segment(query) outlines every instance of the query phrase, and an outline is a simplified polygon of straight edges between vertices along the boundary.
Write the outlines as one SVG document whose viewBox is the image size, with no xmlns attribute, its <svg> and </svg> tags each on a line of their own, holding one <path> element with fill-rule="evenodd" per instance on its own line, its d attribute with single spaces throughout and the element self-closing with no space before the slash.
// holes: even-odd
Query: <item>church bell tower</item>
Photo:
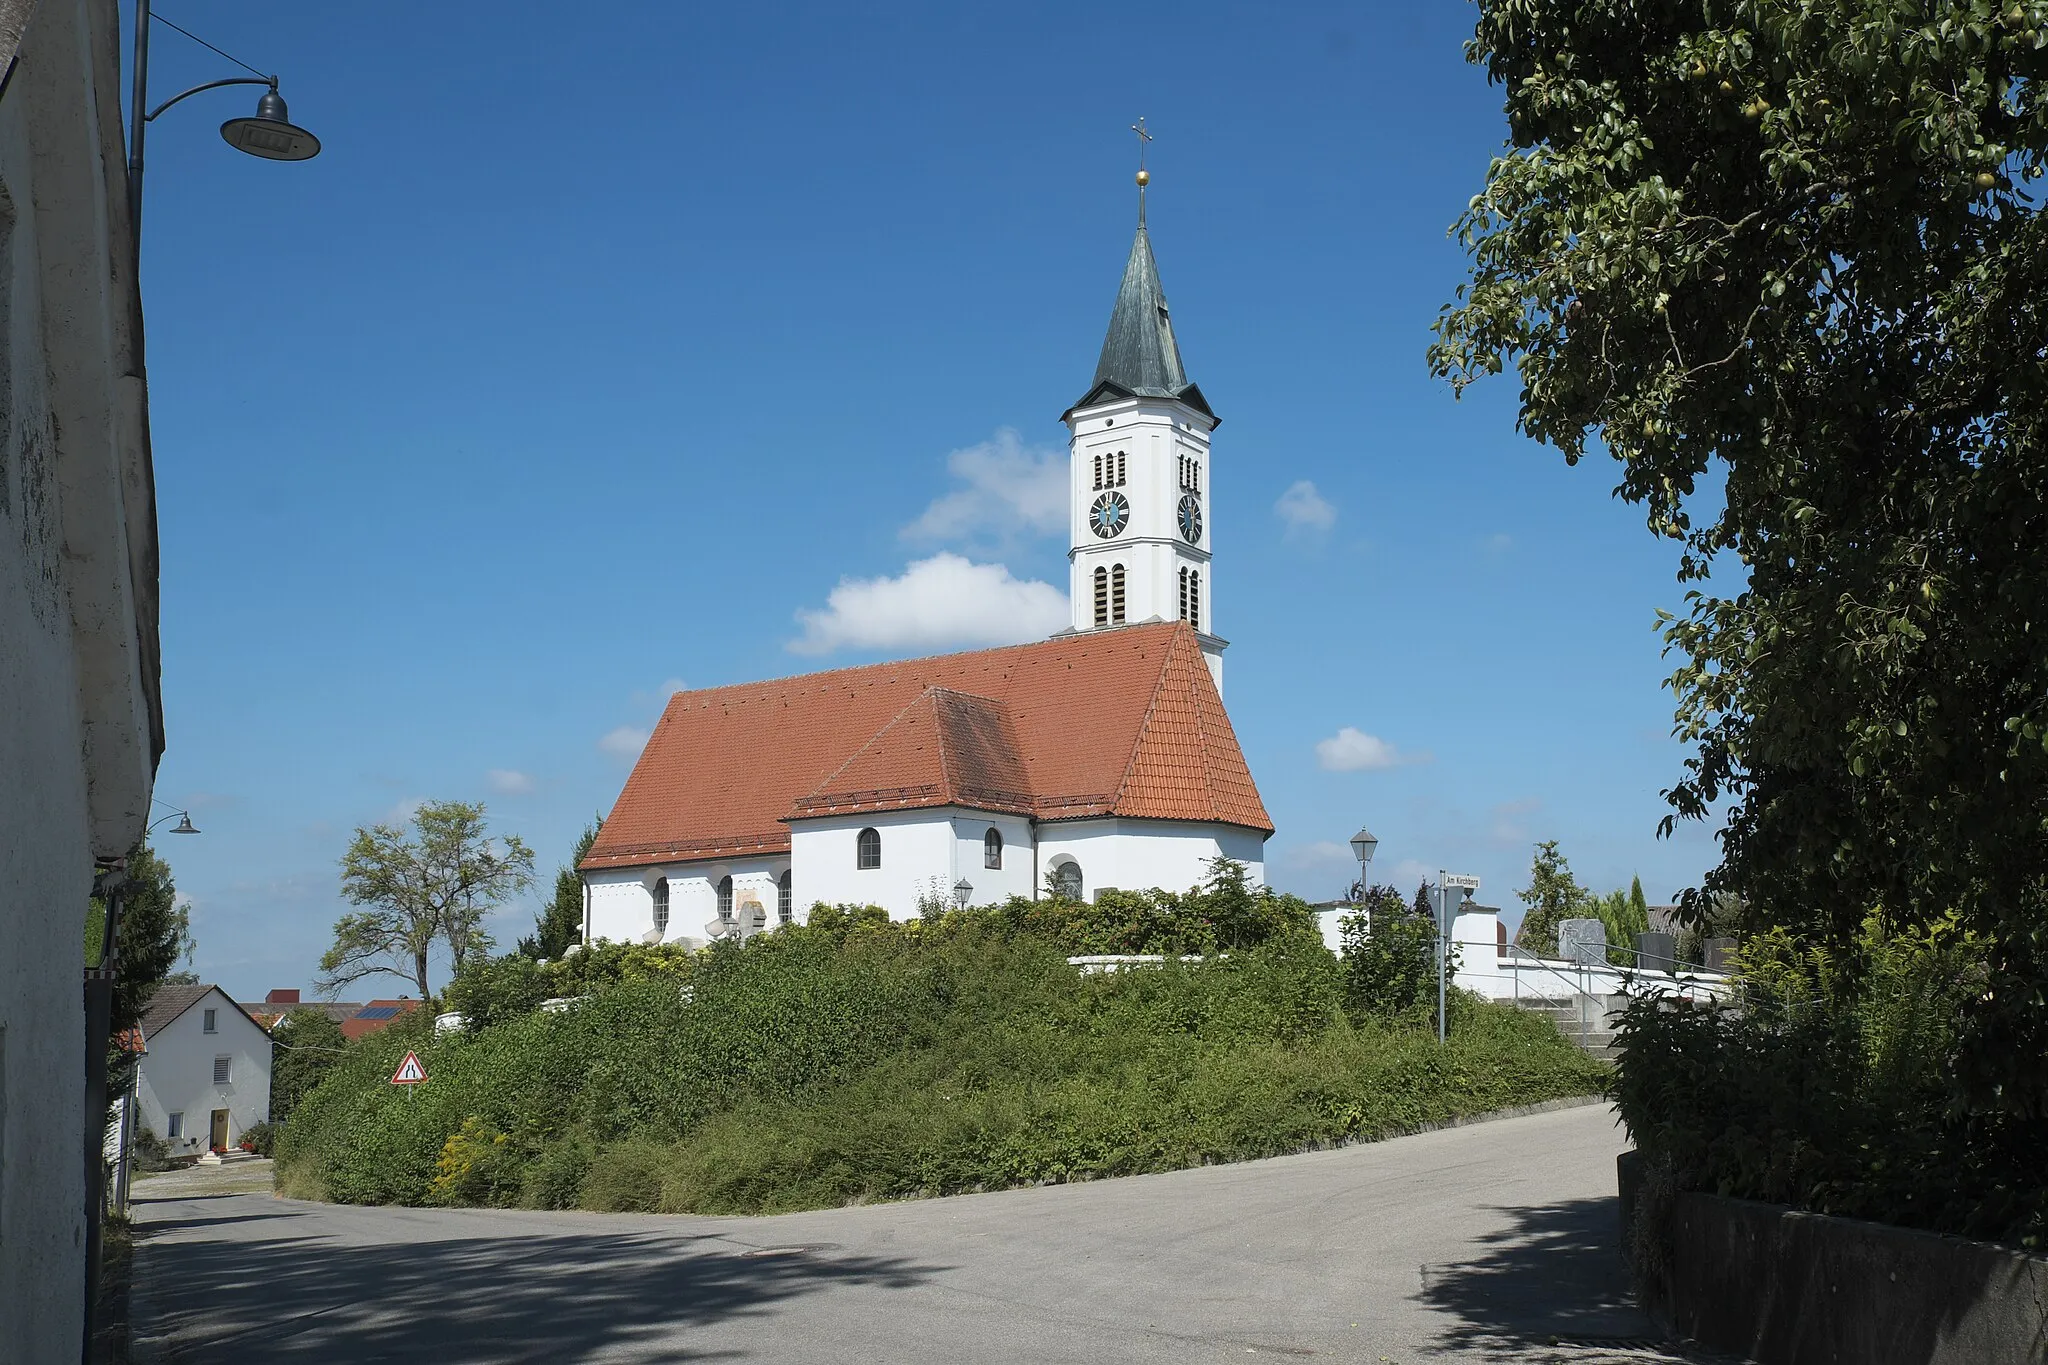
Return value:
<svg viewBox="0 0 2048 1365">
<path fill-rule="evenodd" d="M 1209 464 L 1211 434 L 1220 421 L 1184 371 L 1146 226 L 1144 194 L 1150 175 L 1140 168 L 1138 225 L 1092 385 L 1061 418 L 1070 430 L 1071 599 L 1076 633 L 1156 621 L 1189 621 L 1220 691 L 1222 681 L 1221 656 L 1228 642 L 1214 634 Z"/>
</svg>

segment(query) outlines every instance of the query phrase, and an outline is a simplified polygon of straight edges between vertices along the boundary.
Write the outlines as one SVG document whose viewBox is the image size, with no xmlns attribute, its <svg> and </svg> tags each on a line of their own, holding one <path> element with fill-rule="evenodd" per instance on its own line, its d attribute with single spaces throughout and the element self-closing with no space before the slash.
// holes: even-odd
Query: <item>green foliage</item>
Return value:
<svg viewBox="0 0 2048 1365">
<path fill-rule="evenodd" d="M 180 905 L 169 865 L 145 843 L 129 856 L 116 945 L 116 980 L 112 1000 L 111 1031 L 116 1036 L 139 1023 L 150 996 L 169 978 L 178 961 L 189 962 L 196 947 L 190 931 L 189 905 Z M 103 952 L 105 905 L 95 897 L 89 904 L 84 933 L 84 954 L 87 964 L 97 964 Z"/>
<path fill-rule="evenodd" d="M 2011 1115 L 1973 1114 L 1951 1103 L 1948 1077 L 1970 1045 L 1965 1014 L 1988 978 L 1986 945 L 1953 918 L 1894 930 L 1873 914 L 1848 944 L 1776 929 L 1747 940 L 1741 954 L 1741 999 L 1727 1008 L 1639 998 L 1622 1017 L 1613 1093 L 1632 1136 L 1646 1155 L 1670 1165 L 1679 1185 L 1832 1213 L 2003 1240 L 2039 1250 L 2048 1234 L 2048 1188 L 2040 1177 L 2040 1153 L 2048 1148 L 2048 1124 Z"/>
<path fill-rule="evenodd" d="M 241 1137 L 242 1144 L 255 1154 L 264 1157 L 274 1157 L 275 1125 L 272 1121 L 261 1121 L 247 1128 Z"/>
<path fill-rule="evenodd" d="M 1595 1089 L 1603 1072 L 1539 1018 L 1469 1001 L 1447 1048 L 1408 1023 L 1346 1015 L 1346 971 L 1309 932 L 1275 932 L 1228 955 L 1089 976 L 1066 964 L 1072 933 L 1103 947 L 1108 928 L 1129 929 L 1129 906 L 1100 923 L 1074 922 L 1075 906 L 1052 913 L 1043 934 L 1006 906 L 896 924 L 858 910 L 819 907 L 808 925 L 655 959 L 602 947 L 569 959 L 609 963 L 585 1000 L 562 1012 L 513 1013 L 487 1026 L 438 1037 L 411 1019 L 358 1045 L 293 1114 L 278 1143 L 281 1190 L 357 1202 L 472 1202 L 624 1209 L 760 1211 L 1158 1169 L 1293 1150 L 1312 1143 L 1385 1135 L 1459 1114 Z M 407 1096 L 386 1082 L 407 1047 L 419 1050 L 431 1079 Z M 1234 931 L 1243 937 L 1278 912 L 1254 891 Z"/>
<path fill-rule="evenodd" d="M 568 862 L 558 869 L 551 898 L 536 918 L 534 935 L 519 940 L 518 951 L 524 956 L 549 960 L 558 958 L 582 939 L 585 888 L 577 868 L 593 844 L 601 828 L 601 821 L 594 820 L 579 836 Z"/>
<path fill-rule="evenodd" d="M 2048 5 L 2039 0 L 1962 0 L 1941 6 L 1880 0 L 1751 0 L 1646 8 L 1635 0 L 1482 0 L 1470 57 L 1504 88 L 1510 141 L 1456 229 L 1473 256 L 1472 278 L 1439 322 L 1430 364 L 1457 387 L 1516 365 L 1522 429 L 1575 461 L 1592 447 L 1617 461 L 1620 497 L 1644 507 L 1651 530 L 1679 545 L 1681 581 L 1733 574 L 1727 589 L 1689 591 L 1684 616 L 1667 620 L 1679 736 L 1693 747 L 1667 819 L 1716 817 L 1724 856 L 1704 888 L 1741 896 L 1751 929 L 1782 925 L 1842 946 L 1856 939 L 1864 906 L 1883 905 L 1900 924 L 1935 924 L 1952 911 L 1986 943 L 1987 988 L 1963 1007 L 1975 1043 L 1958 1054 L 1957 1099 L 1978 1113 L 2048 1114 L 2048 687 L 2048 292 L 2039 178 L 2048 159 Z"/>
<path fill-rule="evenodd" d="M 323 1010 L 302 1005 L 288 1012 L 272 1026 L 271 1102 L 270 1111 L 272 1123 L 285 1123 L 300 1101 L 339 1059 L 346 1045 L 340 1023 Z"/>
<path fill-rule="evenodd" d="M 1575 879 L 1556 841 L 1545 841 L 1536 845 L 1528 887 L 1515 893 L 1527 908 L 1515 938 L 1516 945 L 1543 957 L 1555 957 L 1558 952 L 1558 926 L 1564 919 L 1590 917 L 1589 894 Z"/>
<path fill-rule="evenodd" d="M 1344 917 L 1341 922 L 1346 1006 L 1353 1014 L 1402 1019 L 1425 1013 L 1433 1028 L 1438 982 L 1435 921 L 1431 916 L 1417 916 L 1390 885 L 1370 889 L 1358 914 Z"/>
<path fill-rule="evenodd" d="M 358 829 L 342 860 L 342 890 L 351 902 L 370 908 L 343 916 L 335 928 L 335 942 L 321 958 L 322 988 L 330 991 L 365 976 L 386 973 L 412 980 L 424 999 L 430 999 L 429 956 L 436 942 L 446 944 L 458 974 L 472 954 L 487 955 L 492 942 L 480 925 L 490 908 L 532 882 L 533 854 L 517 836 L 494 837 L 486 832 L 483 805 L 457 802 L 425 802 L 411 820 L 416 837 L 390 824 Z"/>
</svg>

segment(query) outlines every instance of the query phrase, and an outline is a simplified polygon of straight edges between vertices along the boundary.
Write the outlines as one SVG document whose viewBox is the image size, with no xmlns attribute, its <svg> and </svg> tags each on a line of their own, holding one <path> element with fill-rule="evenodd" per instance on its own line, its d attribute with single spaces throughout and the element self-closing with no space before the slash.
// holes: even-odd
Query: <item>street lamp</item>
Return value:
<svg viewBox="0 0 2048 1365">
<path fill-rule="evenodd" d="M 147 54 L 151 21 L 150 0 L 136 0 L 128 186 L 131 226 L 139 256 L 145 132 L 148 124 L 170 107 L 197 93 L 232 85 L 266 85 L 254 116 L 230 119 L 221 125 L 220 134 L 229 145 L 252 156 L 279 161 L 302 161 L 316 156 L 322 148 L 316 135 L 289 122 L 287 106 L 278 92 L 278 77 L 262 73 L 167 20 L 161 21 L 253 73 L 249 76 L 217 79 L 189 89 L 147 110 Z"/>
<path fill-rule="evenodd" d="M 963 877 L 953 885 L 952 890 L 957 907 L 964 910 L 968 904 L 973 892 L 973 885 Z"/>
<path fill-rule="evenodd" d="M 1349 842 L 1360 868 L 1357 902 L 1364 903 L 1368 889 L 1367 872 L 1379 841 L 1366 828 L 1362 827 Z"/>
<path fill-rule="evenodd" d="M 180 822 L 168 832 L 174 835 L 196 835 L 202 832 L 192 824 L 188 810 L 175 810 L 172 814 L 161 817 L 147 827 L 147 831 L 152 831 L 175 816 Z"/>
</svg>

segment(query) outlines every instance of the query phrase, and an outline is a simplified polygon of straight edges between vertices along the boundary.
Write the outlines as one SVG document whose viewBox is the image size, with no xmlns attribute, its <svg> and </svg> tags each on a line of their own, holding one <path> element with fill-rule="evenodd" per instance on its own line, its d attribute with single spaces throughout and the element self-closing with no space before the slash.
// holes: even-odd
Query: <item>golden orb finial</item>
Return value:
<svg viewBox="0 0 2048 1365">
<path fill-rule="evenodd" d="M 1144 169 L 1140 169 L 1136 175 L 1136 182 L 1138 186 L 1143 187 L 1149 184 L 1149 172 Z"/>
</svg>

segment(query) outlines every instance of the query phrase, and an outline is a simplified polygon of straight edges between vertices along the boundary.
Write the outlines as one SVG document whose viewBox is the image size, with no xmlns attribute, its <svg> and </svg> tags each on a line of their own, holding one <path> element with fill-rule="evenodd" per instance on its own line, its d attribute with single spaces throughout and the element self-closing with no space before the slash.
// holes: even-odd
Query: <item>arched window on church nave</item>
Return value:
<svg viewBox="0 0 2048 1365">
<path fill-rule="evenodd" d="M 1106 568 L 1098 567 L 1093 572 L 1093 620 L 1097 627 L 1109 624 L 1109 576 Z"/>
<path fill-rule="evenodd" d="M 1190 570 L 1188 588 L 1188 619 L 1197 631 L 1202 630 L 1201 601 L 1201 585 L 1199 571 Z"/>
<path fill-rule="evenodd" d="M 717 915 L 720 920 L 730 921 L 734 914 L 734 888 L 732 876 L 726 876 L 717 883 Z"/>
<path fill-rule="evenodd" d="M 881 837 L 877 829 L 866 828 L 861 830 L 857 836 L 857 870 L 877 870 L 881 865 Z"/>
<path fill-rule="evenodd" d="M 1058 895 L 1066 900 L 1079 901 L 1083 899 L 1084 885 L 1082 870 L 1077 862 L 1067 858 L 1053 867 L 1054 884 Z"/>
<path fill-rule="evenodd" d="M 984 866 L 988 869 L 998 869 L 1002 868 L 1003 838 L 998 828 L 990 827 L 986 832 L 984 838 Z"/>
<path fill-rule="evenodd" d="M 784 870 L 778 879 L 777 886 L 777 906 L 778 924 L 789 925 L 793 917 L 793 891 L 792 874 L 790 870 Z"/>
<path fill-rule="evenodd" d="M 665 935 L 669 920 L 669 884 L 666 878 L 658 878 L 652 887 L 653 926 L 657 931 Z"/>
<path fill-rule="evenodd" d="M 1110 619 L 1112 623 L 1122 624 L 1126 618 L 1126 572 L 1124 564 L 1117 564 L 1112 566 L 1110 573 Z"/>
</svg>

